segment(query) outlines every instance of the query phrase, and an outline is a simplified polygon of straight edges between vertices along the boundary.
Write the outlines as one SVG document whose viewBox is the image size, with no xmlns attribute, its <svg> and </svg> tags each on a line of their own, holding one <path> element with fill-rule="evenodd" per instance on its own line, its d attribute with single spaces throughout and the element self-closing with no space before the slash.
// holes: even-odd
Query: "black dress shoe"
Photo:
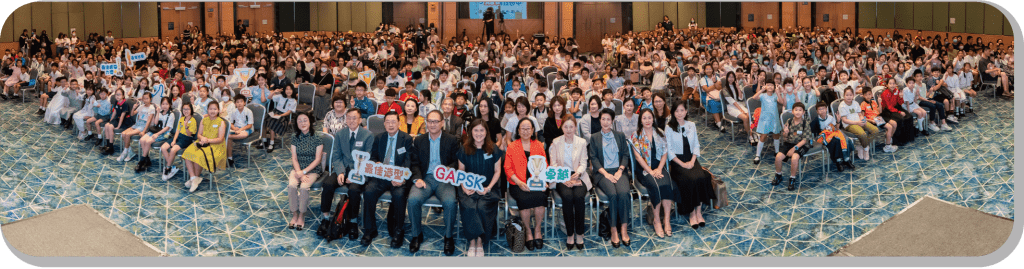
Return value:
<svg viewBox="0 0 1024 269">
<path fill-rule="evenodd" d="M 774 186 L 779 185 L 782 180 L 782 175 L 778 174 L 776 174 L 775 177 L 771 183 Z"/>
<path fill-rule="evenodd" d="M 583 241 L 581 241 L 577 243 L 576 242 L 575 246 L 577 250 L 583 251 L 585 249 L 585 245 Z"/>
<path fill-rule="evenodd" d="M 360 243 L 361 246 L 365 247 L 370 245 L 374 239 L 379 234 L 375 231 L 371 232 L 373 233 L 367 233 L 361 238 Z"/>
<path fill-rule="evenodd" d="M 856 168 L 852 163 L 852 161 L 847 161 L 843 164 L 851 171 L 855 171 L 855 167 Z"/>
<path fill-rule="evenodd" d="M 455 239 L 450 237 L 446 237 L 448 238 L 444 238 L 444 246 L 443 251 L 446 256 L 450 256 L 454 255 L 455 251 Z"/>
<path fill-rule="evenodd" d="M 699 225 L 699 227 L 705 227 L 706 225 L 706 223 L 704 222 L 700 222 Z"/>
<path fill-rule="evenodd" d="M 532 251 L 535 249 L 535 240 L 526 240 L 524 244 L 527 249 L 527 250 Z"/>
<path fill-rule="evenodd" d="M 290 224 L 286 227 L 289 229 L 295 229 L 295 225 L 294 224 Z"/>
<path fill-rule="evenodd" d="M 620 247 L 620 243 L 618 242 L 612 242 L 611 244 L 613 248 L 618 248 Z"/>
<path fill-rule="evenodd" d="M 359 238 L 359 231 L 358 227 L 356 223 L 348 223 L 346 224 L 348 232 L 347 230 L 347 232 L 349 240 L 355 240 Z"/>
<path fill-rule="evenodd" d="M 303 229 L 303 225 L 297 225 L 296 227 L 295 225 L 295 230 L 298 231 L 302 231 Z"/>
<path fill-rule="evenodd" d="M 396 249 L 401 248 L 404 243 L 404 235 L 400 233 L 392 237 L 390 244 L 391 248 Z"/>
<path fill-rule="evenodd" d="M 257 149 L 264 149 L 267 143 L 265 142 L 258 142 L 260 143 L 256 143 L 254 147 Z"/>
<path fill-rule="evenodd" d="M 843 165 L 844 167 L 843 163 L 837 163 L 839 162 L 833 164 L 837 167 L 836 168 L 837 172 L 843 172 L 844 170 Z"/>
<path fill-rule="evenodd" d="M 631 242 L 632 241 L 624 240 L 623 239 L 622 243 L 624 246 L 629 247 Z"/>
<path fill-rule="evenodd" d="M 575 246 L 575 244 L 566 242 L 566 250 L 573 250 L 573 249 Z M 616 243 L 615 245 L 617 245 Z"/>
<path fill-rule="evenodd" d="M 544 248 L 544 244 L 543 239 L 535 239 L 535 248 L 539 250 Z"/>
<path fill-rule="evenodd" d="M 411 253 L 417 253 L 420 248 L 420 244 L 424 241 L 422 233 L 418 236 L 414 237 L 410 240 L 409 249 Z"/>
</svg>

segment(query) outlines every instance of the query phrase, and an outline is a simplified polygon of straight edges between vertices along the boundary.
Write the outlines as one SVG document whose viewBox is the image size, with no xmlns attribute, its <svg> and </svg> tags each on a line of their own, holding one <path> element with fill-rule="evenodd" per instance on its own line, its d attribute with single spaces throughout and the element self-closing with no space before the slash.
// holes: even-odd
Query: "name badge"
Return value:
<svg viewBox="0 0 1024 269">
<path fill-rule="evenodd" d="M 215 125 L 217 124 L 211 126 L 214 128 L 219 128 L 219 125 Z"/>
<path fill-rule="evenodd" d="M 399 154 L 404 154 L 406 151 L 405 147 L 401 147 L 403 148 L 400 148 L 396 151 L 398 155 Z"/>
<path fill-rule="evenodd" d="M 493 157 L 493 155 L 491 154 L 487 154 L 485 153 L 484 155 L 484 159 L 487 160 Z"/>
<path fill-rule="evenodd" d="M 798 131 L 796 132 L 798 135 L 802 134 L 802 131 Z"/>
<path fill-rule="evenodd" d="M 355 147 L 362 147 L 364 142 L 362 141 L 358 141 L 354 143 Z"/>
</svg>

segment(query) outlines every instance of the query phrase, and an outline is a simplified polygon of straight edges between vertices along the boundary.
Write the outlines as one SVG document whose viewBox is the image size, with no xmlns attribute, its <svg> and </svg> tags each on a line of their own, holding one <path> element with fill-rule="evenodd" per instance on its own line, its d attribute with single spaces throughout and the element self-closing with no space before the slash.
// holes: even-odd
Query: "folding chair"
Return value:
<svg viewBox="0 0 1024 269">
<path fill-rule="evenodd" d="M 367 124 L 368 128 L 374 135 L 382 133 L 386 131 L 384 125 L 384 115 L 372 115 L 367 118 Z"/>
</svg>

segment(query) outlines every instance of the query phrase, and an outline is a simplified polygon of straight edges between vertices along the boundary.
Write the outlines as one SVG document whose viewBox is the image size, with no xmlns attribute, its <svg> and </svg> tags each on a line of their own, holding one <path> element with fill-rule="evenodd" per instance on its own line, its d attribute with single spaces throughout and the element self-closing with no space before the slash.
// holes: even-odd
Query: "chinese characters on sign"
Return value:
<svg viewBox="0 0 1024 269">
<path fill-rule="evenodd" d="M 527 187 L 532 191 L 543 191 L 547 183 L 564 183 L 570 179 L 572 170 L 566 167 L 554 166 L 547 166 L 546 158 L 542 156 L 530 156 L 527 164 L 532 176 L 527 182 Z"/>
</svg>

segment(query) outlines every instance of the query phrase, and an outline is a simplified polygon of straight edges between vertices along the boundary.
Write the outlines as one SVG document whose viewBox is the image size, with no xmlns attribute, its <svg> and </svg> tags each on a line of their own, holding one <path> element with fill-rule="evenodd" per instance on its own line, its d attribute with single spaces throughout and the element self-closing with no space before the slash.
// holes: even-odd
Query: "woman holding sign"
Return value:
<svg viewBox="0 0 1024 269">
<path fill-rule="evenodd" d="M 672 202 L 677 199 L 678 192 L 674 189 L 665 167 L 668 154 L 666 137 L 661 129 L 655 128 L 655 116 L 653 111 L 649 109 L 643 109 L 640 113 L 641 127 L 629 138 L 633 149 L 633 155 L 636 159 L 635 172 L 636 178 L 646 190 L 649 195 L 653 208 L 653 225 L 657 236 L 661 238 L 672 235 L 671 228 L 668 215 L 672 207 Z"/>
<path fill-rule="evenodd" d="M 503 170 L 508 173 L 507 178 L 510 185 L 509 194 L 516 202 L 523 221 L 525 223 L 526 247 L 530 250 L 543 248 L 542 233 L 542 226 L 545 213 L 545 206 L 547 202 L 546 185 L 539 190 L 531 190 L 526 182 L 533 176 L 529 170 L 528 163 L 529 157 L 534 156 L 546 157 L 543 144 L 534 138 L 535 123 L 531 120 L 520 120 L 518 124 L 517 132 L 513 136 L 513 140 L 508 146 Z M 530 225 L 531 217 L 535 217 L 533 226 Z"/>
<path fill-rule="evenodd" d="M 555 139 L 549 149 L 550 154 L 549 165 L 553 167 L 567 167 L 572 171 L 567 181 L 556 185 L 557 194 L 561 197 L 563 208 L 563 215 L 566 226 L 567 241 L 566 248 L 571 251 L 574 247 L 580 250 L 584 249 L 583 234 L 585 230 L 585 207 L 588 191 L 592 186 L 590 179 L 586 171 L 588 153 L 587 140 L 576 135 L 577 118 L 570 115 L 563 115 L 561 128 L 564 135 Z"/>
<path fill-rule="evenodd" d="M 468 127 L 470 131 L 463 143 L 462 148 L 457 154 L 459 170 L 485 177 L 483 192 L 473 191 L 463 187 L 458 193 L 459 207 L 464 229 L 463 233 L 469 243 L 467 250 L 467 257 L 484 257 L 487 249 L 483 246 L 489 245 L 495 226 L 495 221 L 497 217 L 497 207 L 499 200 L 499 191 L 493 190 L 501 175 L 501 160 L 504 153 L 495 144 L 491 138 L 491 133 L 485 120 L 479 118 L 472 121 Z"/>
</svg>

